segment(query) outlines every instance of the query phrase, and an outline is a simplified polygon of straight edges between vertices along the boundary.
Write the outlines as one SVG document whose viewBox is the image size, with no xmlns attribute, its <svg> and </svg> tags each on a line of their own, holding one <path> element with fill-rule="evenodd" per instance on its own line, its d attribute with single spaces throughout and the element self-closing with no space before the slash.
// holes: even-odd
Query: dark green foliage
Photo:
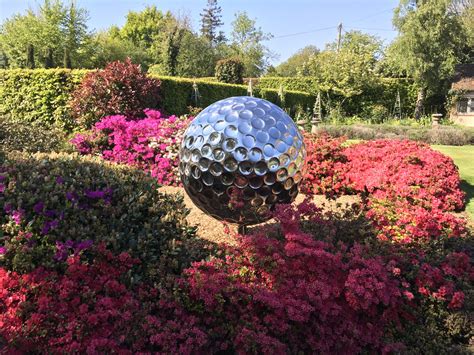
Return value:
<svg viewBox="0 0 474 355">
<path fill-rule="evenodd" d="M 4 117 L 0 117 L 0 151 L 7 152 L 16 150 L 35 153 L 36 152 L 45 152 L 58 151 L 67 149 L 66 137 L 65 133 L 62 129 L 54 127 L 48 127 L 40 122 L 13 121 Z"/>
<path fill-rule="evenodd" d="M 68 48 L 64 48 L 63 66 L 64 68 L 71 69 L 72 67 L 71 59 L 70 54 L 70 52 Z"/>
<path fill-rule="evenodd" d="M 193 104 L 192 96 L 194 79 L 159 76 L 161 82 L 162 92 L 162 107 L 167 113 L 179 115 L 189 113 L 189 106 Z M 217 101 L 228 97 L 237 96 L 247 96 L 247 87 L 242 85 L 219 83 L 213 81 L 203 80 L 196 80 L 200 96 L 200 103 L 202 107 L 206 107 L 211 104 Z M 315 97 L 305 92 L 287 91 L 285 94 L 286 107 L 284 107 L 292 116 L 298 107 L 305 109 L 311 108 L 314 104 Z M 269 89 L 254 89 L 254 95 L 279 105 L 278 91 Z"/>
<path fill-rule="evenodd" d="M 29 44 L 27 48 L 27 56 L 26 67 L 30 69 L 34 69 L 35 67 L 34 51 L 34 47 L 33 44 Z"/>
<path fill-rule="evenodd" d="M 344 136 L 350 139 L 360 139 L 364 140 L 381 139 L 385 138 L 390 139 L 408 139 L 425 142 L 430 144 L 451 145 L 458 146 L 474 144 L 474 129 L 465 127 L 461 128 L 450 126 L 441 126 L 433 128 L 429 126 L 421 127 L 401 126 L 385 124 L 364 125 L 360 124 L 352 125 L 322 125 L 318 127 L 318 132 L 326 133 L 333 137 L 339 137 Z"/>
<path fill-rule="evenodd" d="M 237 58 L 229 58 L 227 59 L 223 59 L 217 62 L 215 70 L 215 74 L 218 81 L 226 83 L 235 84 L 243 84 L 243 78 L 244 66 L 242 61 Z"/>
<path fill-rule="evenodd" d="M 51 69 L 39 69 L 33 70 L 16 69 L 12 70 L 0 70 L 0 116 L 8 115 L 13 119 L 28 122 L 36 122 L 45 126 L 50 126 L 55 124 L 64 129 L 68 130 L 73 129 L 75 125 L 71 117 L 68 103 L 71 93 L 80 82 L 87 71 L 81 70 Z"/>
<path fill-rule="evenodd" d="M 53 52 L 52 48 L 48 47 L 46 51 L 45 60 L 45 62 L 44 67 L 47 69 L 52 68 L 54 67 Z"/>
<path fill-rule="evenodd" d="M 92 240 L 96 245 L 102 241 L 117 254 L 124 251 L 141 260 L 132 274 L 159 283 L 164 273 L 178 273 L 192 261 L 204 257 L 202 248 L 198 248 L 194 228 L 187 225 L 185 218 L 188 213 L 184 206 L 182 196 L 161 194 L 156 180 L 133 168 L 106 162 L 99 158 L 83 157 L 73 154 L 47 154 L 39 153 L 32 155 L 17 152 L 7 154 L 2 166 L 7 187 L 0 199 L 0 208 L 3 212 L 5 205 L 24 211 L 22 221 L 19 226 L 5 214 L 1 215 L 0 220 L 3 227 L 3 238 L 9 251 L 1 262 L 9 269 L 25 273 L 38 266 L 57 267 L 61 265 L 54 258 L 57 242 Z M 57 225 L 45 232 L 43 223 L 57 219 Z M 42 202 L 45 211 L 50 211 L 49 216 L 44 216 L 38 208 L 37 202 Z M 31 233 L 30 239 L 21 238 L 21 230 Z"/>
</svg>

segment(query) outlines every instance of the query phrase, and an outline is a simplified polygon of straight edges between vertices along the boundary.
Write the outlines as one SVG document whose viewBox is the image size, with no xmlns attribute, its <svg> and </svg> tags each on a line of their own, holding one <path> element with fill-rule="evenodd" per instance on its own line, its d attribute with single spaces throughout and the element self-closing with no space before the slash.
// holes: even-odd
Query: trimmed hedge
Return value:
<svg viewBox="0 0 474 355">
<path fill-rule="evenodd" d="M 195 97 L 193 97 L 193 83 L 196 82 L 199 93 L 197 100 L 199 107 L 205 107 L 217 101 L 228 97 L 237 96 L 243 96 L 247 95 L 247 87 L 244 85 L 230 84 L 222 83 L 200 79 L 181 78 L 165 76 L 153 76 L 161 80 L 162 94 L 162 107 L 167 113 L 179 115 L 184 114 L 189 112 L 188 106 L 195 105 Z M 305 92 L 291 91 L 284 92 L 286 107 L 284 107 L 290 114 L 294 114 L 297 108 L 305 109 L 313 107 L 315 99 L 313 95 Z M 258 88 L 254 90 L 254 96 L 263 98 L 280 106 L 280 100 L 277 90 Z"/>
<path fill-rule="evenodd" d="M 10 119 L 31 122 L 37 121 L 48 126 L 55 124 L 66 130 L 72 129 L 75 125 L 70 113 L 69 104 L 68 104 L 72 90 L 79 84 L 83 77 L 88 71 L 84 70 L 54 69 L 37 69 L 33 70 L 25 69 L 15 69 L 11 70 L 0 70 L 0 116 L 9 115 Z"/>
<path fill-rule="evenodd" d="M 0 70 L 0 115 L 9 116 L 14 120 L 33 122 L 38 121 L 46 125 L 57 125 L 66 130 L 73 130 L 76 126 L 70 114 L 69 101 L 72 92 L 89 70 L 47 69 L 28 70 L 22 69 Z M 189 106 L 196 106 L 193 96 L 193 79 L 151 75 L 161 80 L 162 95 L 163 97 L 161 107 L 166 113 L 180 115 L 189 113 Z M 219 100 L 229 97 L 247 95 L 247 89 L 245 85 L 226 84 L 196 79 L 199 88 L 198 107 L 205 107 Z M 292 116 L 298 110 L 313 108 L 315 97 L 307 92 L 285 91 L 285 108 Z M 276 104 L 281 105 L 277 90 L 258 88 L 254 90 L 254 95 L 268 100 Z"/>
<path fill-rule="evenodd" d="M 392 113 L 397 93 L 400 92 L 402 111 L 409 114 L 413 112 L 417 94 L 417 88 L 412 80 L 404 78 L 380 78 L 378 85 L 360 95 L 350 98 L 345 101 L 344 108 L 347 113 L 357 115 L 366 112 L 368 106 L 381 105 Z M 286 90 L 293 90 L 310 93 L 312 95 L 316 96 L 318 92 L 321 92 L 323 101 L 326 99 L 327 91 L 322 89 L 316 78 L 312 77 L 263 77 L 252 79 L 258 88 L 278 90 L 281 85 Z M 338 99 L 335 95 L 332 99 Z"/>
</svg>

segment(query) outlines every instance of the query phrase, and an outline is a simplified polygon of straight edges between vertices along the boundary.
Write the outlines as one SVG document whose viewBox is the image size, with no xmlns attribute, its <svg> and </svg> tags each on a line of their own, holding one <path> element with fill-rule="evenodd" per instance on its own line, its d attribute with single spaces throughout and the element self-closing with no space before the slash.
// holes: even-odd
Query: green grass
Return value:
<svg viewBox="0 0 474 355">
<path fill-rule="evenodd" d="M 474 221 L 474 146 L 456 146 L 434 145 L 431 147 L 452 158 L 459 169 L 461 180 L 461 189 L 466 192 L 466 211 L 471 221 Z"/>
</svg>

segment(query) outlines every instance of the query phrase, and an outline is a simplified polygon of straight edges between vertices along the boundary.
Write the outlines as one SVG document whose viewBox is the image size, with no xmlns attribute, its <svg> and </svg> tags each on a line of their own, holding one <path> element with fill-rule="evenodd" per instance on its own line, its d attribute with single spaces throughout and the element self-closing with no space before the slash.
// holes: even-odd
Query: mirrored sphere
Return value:
<svg viewBox="0 0 474 355">
<path fill-rule="evenodd" d="M 224 99 L 209 106 L 196 116 L 187 129 L 179 152 L 180 162 L 179 170 L 185 190 L 195 205 L 208 214 L 218 219 L 233 223 L 248 225 L 262 222 L 270 218 L 270 212 L 277 203 L 291 203 L 298 193 L 298 185 L 301 180 L 303 166 L 306 154 L 302 135 L 293 121 L 282 109 L 266 100 L 252 97 L 243 96 Z"/>
</svg>

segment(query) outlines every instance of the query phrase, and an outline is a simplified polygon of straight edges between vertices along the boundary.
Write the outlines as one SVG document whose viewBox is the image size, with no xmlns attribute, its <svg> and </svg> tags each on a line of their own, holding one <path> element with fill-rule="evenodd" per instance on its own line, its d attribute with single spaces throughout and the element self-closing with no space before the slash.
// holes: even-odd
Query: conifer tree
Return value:
<svg viewBox="0 0 474 355">
<path fill-rule="evenodd" d="M 222 8 L 218 5 L 217 0 L 208 0 L 207 6 L 200 15 L 201 17 L 201 34 L 210 41 L 211 44 L 216 45 L 220 43 L 225 41 L 225 37 L 222 31 L 218 32 L 218 28 L 223 25 L 221 11 L 222 13 Z"/>
</svg>

